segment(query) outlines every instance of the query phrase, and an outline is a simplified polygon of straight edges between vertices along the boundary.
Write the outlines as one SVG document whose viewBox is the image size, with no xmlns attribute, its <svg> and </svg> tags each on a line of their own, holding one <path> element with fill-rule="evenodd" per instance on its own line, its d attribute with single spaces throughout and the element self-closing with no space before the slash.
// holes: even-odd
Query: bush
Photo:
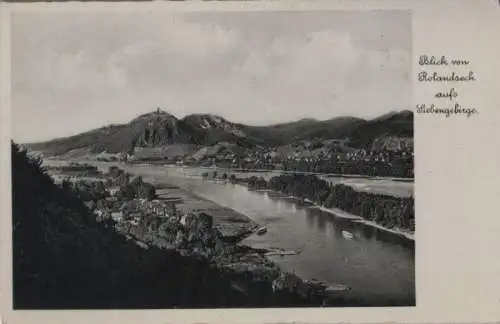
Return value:
<svg viewBox="0 0 500 324">
<path fill-rule="evenodd" d="M 131 200 L 135 198 L 142 198 L 152 200 L 156 198 L 156 189 L 151 183 L 143 182 L 142 177 L 138 176 L 133 181 L 128 184 L 121 185 L 119 192 L 117 194 L 117 198 L 122 199 Z"/>
</svg>

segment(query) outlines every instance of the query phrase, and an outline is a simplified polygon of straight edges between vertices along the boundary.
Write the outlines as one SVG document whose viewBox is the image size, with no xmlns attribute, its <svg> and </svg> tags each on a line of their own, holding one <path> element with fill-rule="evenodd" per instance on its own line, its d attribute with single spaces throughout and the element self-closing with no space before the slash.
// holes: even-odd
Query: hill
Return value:
<svg viewBox="0 0 500 324">
<path fill-rule="evenodd" d="M 59 155 L 64 154 L 73 150 L 86 149 L 92 153 L 96 153 L 105 152 L 110 153 L 133 152 L 134 148 L 151 147 L 157 147 L 172 144 L 196 144 L 200 142 L 197 132 L 183 121 L 168 113 L 159 110 L 152 113 L 142 115 L 132 120 L 130 123 L 122 125 L 110 125 L 73 136 L 54 140 L 42 143 L 36 143 L 27 145 L 33 150 L 40 151 L 48 154 Z"/>
<path fill-rule="evenodd" d="M 350 145 L 354 147 L 359 147 L 368 148 L 372 145 L 374 141 L 383 137 L 390 137 L 413 138 L 414 134 L 414 117 L 412 111 L 405 110 L 401 112 L 393 112 L 383 116 L 356 125 L 349 130 L 346 135 L 351 139 Z"/>
<path fill-rule="evenodd" d="M 259 127 L 253 126 L 242 126 L 246 133 L 253 137 L 258 139 L 262 142 L 274 145 L 286 145 L 295 141 L 319 139 L 322 140 L 342 138 L 346 136 L 351 128 L 366 122 L 362 119 L 353 117 L 340 117 L 328 120 L 320 121 L 313 119 L 304 119 L 294 122 Z"/>
<path fill-rule="evenodd" d="M 267 126 L 255 126 L 233 123 L 219 116 L 210 114 L 193 114 L 180 119 L 166 112 L 159 110 L 155 112 L 142 115 L 123 125 L 110 125 L 73 136 L 40 143 L 27 144 L 31 150 L 42 152 L 46 155 L 111 153 L 133 153 L 141 150 L 143 156 L 147 156 L 149 151 L 156 156 L 168 155 L 166 147 L 174 145 L 176 154 L 185 155 L 191 154 L 198 149 L 215 145 L 224 142 L 230 143 L 245 149 L 254 149 L 258 147 L 284 146 L 303 141 L 322 141 L 334 139 L 342 139 L 347 140 L 347 146 L 355 148 L 368 148 L 373 146 L 374 141 L 383 142 L 385 137 L 404 138 L 413 138 L 413 111 L 395 112 L 370 120 L 352 117 L 341 117 L 320 121 L 313 119 L 303 119 L 298 121 Z"/>
<path fill-rule="evenodd" d="M 14 309 L 122 308 L 187 306 L 201 304 L 233 304 L 228 298 L 239 298 L 237 294 L 228 290 L 223 277 L 203 262 L 181 257 L 174 253 L 152 249 L 144 250 L 96 220 L 77 197 L 69 190 L 55 185 L 49 176 L 42 171 L 38 161 L 29 158 L 14 144 L 12 148 L 13 226 L 13 265 Z M 198 273 L 197 268 L 205 273 Z M 219 288 L 225 292 L 218 293 Z"/>
<path fill-rule="evenodd" d="M 116 232 L 111 222 L 99 222 L 70 187 L 55 185 L 50 176 L 40 167 L 41 161 L 30 157 L 16 145 L 12 143 L 12 185 L 13 263 L 13 295 L 14 309 L 90 309 L 228 307 L 254 307 L 319 305 L 320 300 L 303 296 L 293 291 L 277 289 L 272 279 L 258 277 L 246 272 L 227 271 L 216 266 L 209 259 L 181 255 L 175 250 L 161 249 L 151 245 L 146 249 Z"/>
<path fill-rule="evenodd" d="M 244 125 L 237 124 L 230 122 L 223 118 L 223 117 L 211 114 L 191 114 L 183 118 L 182 121 L 188 125 L 197 132 L 198 136 L 203 144 L 207 146 L 214 145 L 223 142 L 233 143 L 246 148 L 252 148 L 259 144 L 259 140 L 246 134 Z"/>
</svg>

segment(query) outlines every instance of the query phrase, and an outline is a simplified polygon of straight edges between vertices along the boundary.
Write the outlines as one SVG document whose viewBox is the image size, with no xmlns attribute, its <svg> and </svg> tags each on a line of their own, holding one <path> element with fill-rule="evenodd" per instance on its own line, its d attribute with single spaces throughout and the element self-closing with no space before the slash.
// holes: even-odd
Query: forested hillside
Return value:
<svg viewBox="0 0 500 324">
<path fill-rule="evenodd" d="M 308 301 L 291 294 L 274 292 L 271 282 L 257 281 L 249 274 L 236 274 L 226 273 L 215 267 L 208 260 L 182 256 L 171 250 L 164 250 L 152 247 L 145 249 L 115 232 L 111 222 L 99 223 L 70 188 L 56 186 L 40 166 L 40 161 L 29 157 L 16 145 L 12 143 L 13 233 L 13 293 L 15 309 L 72 309 L 105 308 L 141 308 L 263 306 L 307 305 Z M 245 283 L 245 290 L 236 287 L 235 282 Z"/>
</svg>

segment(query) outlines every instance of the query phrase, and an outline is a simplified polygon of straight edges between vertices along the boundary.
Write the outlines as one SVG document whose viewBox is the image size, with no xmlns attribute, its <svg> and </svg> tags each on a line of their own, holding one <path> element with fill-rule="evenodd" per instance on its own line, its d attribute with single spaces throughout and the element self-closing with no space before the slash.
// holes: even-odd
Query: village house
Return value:
<svg viewBox="0 0 500 324">
<path fill-rule="evenodd" d="M 160 219 L 163 218 L 168 218 L 177 217 L 178 213 L 173 202 L 158 200 L 149 201 L 145 199 L 134 199 L 129 201 L 121 202 L 115 197 L 108 197 L 105 199 L 97 201 L 97 209 L 101 213 L 98 215 L 104 217 L 109 217 L 116 221 L 128 221 L 135 225 L 140 224 L 146 217 L 146 216 Z"/>
<path fill-rule="evenodd" d="M 107 202 L 114 203 L 118 202 L 118 198 L 116 197 L 106 197 L 105 199 Z"/>
<path fill-rule="evenodd" d="M 111 212 L 111 217 L 114 221 L 119 222 L 123 220 L 123 212 L 121 211 L 115 211 Z"/>
<path fill-rule="evenodd" d="M 134 212 L 129 214 L 128 215 L 127 220 L 133 225 L 138 225 L 140 224 L 143 217 L 143 214 L 139 212 Z"/>
<path fill-rule="evenodd" d="M 108 187 L 108 191 L 111 197 L 112 195 L 113 197 L 117 195 L 120 190 L 120 187 L 118 186 L 113 186 L 109 188 Z"/>
</svg>

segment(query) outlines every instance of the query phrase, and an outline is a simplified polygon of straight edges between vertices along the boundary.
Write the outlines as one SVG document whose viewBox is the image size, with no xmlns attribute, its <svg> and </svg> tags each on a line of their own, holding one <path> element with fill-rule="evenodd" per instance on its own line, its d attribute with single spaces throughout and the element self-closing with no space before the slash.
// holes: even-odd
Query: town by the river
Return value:
<svg viewBox="0 0 500 324">
<path fill-rule="evenodd" d="M 258 224 L 266 226 L 267 230 L 266 235 L 253 235 L 245 239 L 242 243 L 255 248 L 280 249 L 297 252 L 289 255 L 267 256 L 286 271 L 293 272 L 303 279 L 314 279 L 334 285 L 341 284 L 351 288 L 347 293 L 367 304 L 379 303 L 383 304 L 404 305 L 414 304 L 415 286 L 414 242 L 406 238 L 356 220 L 340 217 L 334 213 L 300 203 L 283 195 L 274 192 L 249 190 L 246 186 L 227 182 L 202 179 L 202 175 L 207 169 L 192 167 L 180 167 L 172 165 L 128 164 L 117 162 L 75 161 L 96 165 L 100 170 L 107 170 L 111 165 L 116 165 L 133 175 L 142 176 L 144 180 L 156 185 L 165 184 L 175 185 L 189 192 L 246 216 Z M 333 182 L 349 184 L 360 190 L 405 196 L 413 191 L 413 182 L 382 179 L 338 177 L 329 179 Z M 45 160 L 45 165 L 55 165 L 65 163 L 67 161 Z M 276 174 L 258 173 L 263 177 L 269 177 Z"/>
</svg>

